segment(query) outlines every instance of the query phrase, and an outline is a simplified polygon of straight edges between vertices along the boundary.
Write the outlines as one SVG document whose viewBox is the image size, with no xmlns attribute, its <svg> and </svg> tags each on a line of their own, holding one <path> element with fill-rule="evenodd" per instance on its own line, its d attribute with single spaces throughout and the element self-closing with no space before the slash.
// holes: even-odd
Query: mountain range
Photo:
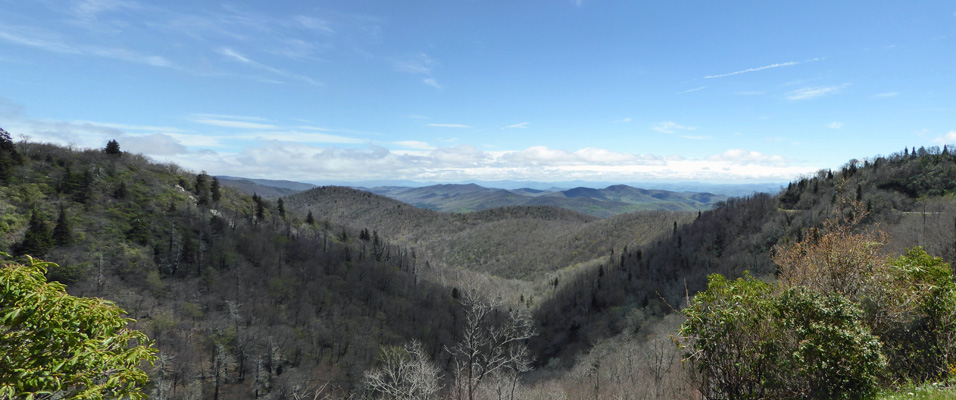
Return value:
<svg viewBox="0 0 956 400">
<path fill-rule="evenodd" d="M 419 187 L 385 186 L 358 189 L 395 199 L 420 208 L 448 212 L 472 212 L 500 207 L 519 206 L 555 206 L 602 218 L 637 211 L 655 210 L 678 211 L 695 211 L 711 209 L 718 202 L 726 200 L 728 196 L 705 192 L 656 190 L 640 189 L 625 185 L 614 185 L 599 189 L 584 187 L 568 189 L 553 188 L 547 189 L 520 188 L 510 190 L 486 187 L 473 184 L 442 184 Z M 248 194 L 256 194 L 270 200 L 313 188 L 311 184 L 297 182 L 220 176 L 225 185 L 234 187 Z"/>
</svg>

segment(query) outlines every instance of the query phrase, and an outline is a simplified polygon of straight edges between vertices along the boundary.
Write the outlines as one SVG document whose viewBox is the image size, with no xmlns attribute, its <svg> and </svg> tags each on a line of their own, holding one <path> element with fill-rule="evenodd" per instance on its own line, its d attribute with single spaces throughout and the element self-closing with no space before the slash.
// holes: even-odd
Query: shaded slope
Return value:
<svg viewBox="0 0 956 400">
<path fill-rule="evenodd" d="M 286 200 L 287 207 L 301 213 L 311 211 L 316 218 L 325 219 L 359 229 L 367 229 L 397 243 L 413 246 L 430 260 L 449 267 L 459 267 L 504 277 L 531 280 L 540 278 L 551 272 L 606 256 L 615 248 L 643 244 L 649 235 L 663 232 L 675 221 L 687 216 L 662 212 L 636 214 L 608 220 L 602 220 L 559 207 L 539 206 L 517 206 L 498 208 L 471 213 L 444 213 L 421 209 L 376 194 L 340 187 L 322 187 L 290 196 Z"/>
<path fill-rule="evenodd" d="M 633 319 L 665 315 L 682 306 L 687 298 L 705 288 L 707 274 L 719 273 L 732 278 L 747 270 L 771 280 L 776 268 L 770 256 L 775 245 L 802 240 L 808 229 L 822 226 L 824 220 L 854 212 L 849 202 L 860 202 L 869 210 L 867 225 L 881 227 L 892 233 L 886 250 L 898 253 L 905 247 L 919 245 L 952 263 L 956 258 L 956 230 L 953 223 L 956 218 L 956 204 L 950 200 L 956 192 L 956 157 L 937 148 L 908 151 L 869 160 L 853 160 L 838 171 L 823 170 L 812 176 L 795 181 L 783 192 L 774 196 L 763 194 L 725 201 L 687 225 L 675 225 L 671 234 L 645 246 L 619 253 L 621 257 L 580 273 L 577 277 L 565 281 L 552 297 L 540 307 L 536 316 L 544 333 L 532 342 L 543 363 L 553 357 L 565 359 L 598 338 L 619 332 Z"/>
<path fill-rule="evenodd" d="M 674 192 L 659 190 L 647 190 L 634 188 L 624 185 L 617 185 L 602 189 L 580 187 L 562 191 L 548 191 L 528 189 L 508 190 L 486 188 L 473 184 L 466 185 L 438 185 L 416 188 L 406 188 L 386 187 L 369 189 L 370 191 L 402 201 L 418 207 L 441 211 L 466 212 L 498 207 L 517 205 L 562 207 L 586 214 L 604 218 L 630 212 L 645 210 L 695 211 L 710 208 L 718 201 L 727 197 L 708 193 Z"/>
</svg>

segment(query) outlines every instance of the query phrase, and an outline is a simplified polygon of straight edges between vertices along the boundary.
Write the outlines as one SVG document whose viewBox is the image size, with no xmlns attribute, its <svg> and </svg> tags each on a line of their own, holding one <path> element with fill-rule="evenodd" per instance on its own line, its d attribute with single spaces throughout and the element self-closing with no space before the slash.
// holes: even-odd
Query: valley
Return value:
<svg viewBox="0 0 956 400">
<path fill-rule="evenodd" d="M 30 254 L 56 263 L 46 277 L 65 284 L 70 295 L 106 297 L 125 309 L 159 352 L 159 362 L 146 368 L 152 382 L 145 388 L 154 398 L 295 398 L 305 396 L 345 398 L 367 395 L 367 373 L 383 363 L 379 352 L 417 342 L 417 353 L 444 373 L 438 380 L 447 395 L 457 383 L 452 378 L 467 324 L 480 303 L 488 300 L 495 324 L 526 323 L 521 355 L 473 386 L 485 398 L 509 382 L 514 398 L 546 398 L 557 392 L 571 397 L 598 396 L 695 397 L 691 372 L 680 367 L 682 355 L 669 339 L 683 320 L 679 313 L 715 272 L 734 279 L 748 273 L 772 281 L 778 268 L 773 255 L 780 247 L 806 240 L 808 233 L 850 210 L 849 201 L 865 208 L 864 225 L 886 231 L 886 255 L 897 255 L 916 245 L 952 264 L 956 257 L 952 176 L 956 176 L 956 157 L 938 147 L 849 163 L 837 171 L 827 170 L 796 180 L 779 193 L 732 197 L 644 190 L 624 186 L 551 192 L 491 190 L 475 186 L 376 190 L 434 206 L 426 209 L 370 191 L 330 186 L 292 189 L 253 196 L 223 180 L 124 152 L 116 154 L 24 142 L 4 151 L 1 250 L 13 254 Z M 578 211 L 574 203 L 528 202 L 484 208 L 489 198 L 515 198 L 548 198 L 625 203 L 653 197 L 663 209 L 618 213 L 603 218 Z M 51 230 L 65 217 L 70 240 L 36 244 L 27 240 L 37 228 Z M 437 211 L 444 206 L 469 212 Z M 31 214 L 46 222 L 30 223 Z"/>
</svg>

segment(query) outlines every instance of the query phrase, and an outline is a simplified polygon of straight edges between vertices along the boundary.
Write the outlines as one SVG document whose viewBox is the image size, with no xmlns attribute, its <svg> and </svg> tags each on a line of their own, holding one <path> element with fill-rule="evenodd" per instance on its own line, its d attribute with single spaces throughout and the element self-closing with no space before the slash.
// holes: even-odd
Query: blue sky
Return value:
<svg viewBox="0 0 956 400">
<path fill-rule="evenodd" d="M 753 182 L 783 181 L 824 168 L 838 168 L 848 160 L 898 152 L 905 146 L 933 146 L 956 142 L 956 4 L 950 1 L 654 2 L 577 0 L 479 1 L 239 1 L 31 0 L 0 0 L 0 127 L 31 140 L 99 149 L 115 137 L 124 149 L 213 174 L 310 181 L 410 180 L 448 182 L 471 180 L 598 181 L 609 182 L 664 181 Z"/>
</svg>

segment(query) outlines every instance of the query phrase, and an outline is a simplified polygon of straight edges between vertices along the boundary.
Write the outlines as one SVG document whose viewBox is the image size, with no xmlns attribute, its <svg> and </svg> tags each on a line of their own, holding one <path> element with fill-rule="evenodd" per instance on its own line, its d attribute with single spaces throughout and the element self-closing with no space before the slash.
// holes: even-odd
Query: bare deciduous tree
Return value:
<svg viewBox="0 0 956 400">
<path fill-rule="evenodd" d="M 465 310 L 465 322 L 459 343 L 452 347 L 445 349 L 453 356 L 455 371 L 455 395 L 460 399 L 474 400 L 476 391 L 485 378 L 491 375 L 508 371 L 516 373 L 526 371 L 531 357 L 525 342 L 536 334 L 530 315 L 516 308 L 503 315 L 498 309 L 501 299 L 483 300 L 476 288 L 467 288 L 461 291 L 460 300 Z M 512 381 L 512 389 L 516 380 L 516 375 Z"/>
<path fill-rule="evenodd" d="M 383 347 L 380 358 L 381 366 L 365 373 L 366 388 L 373 398 L 404 400 L 422 400 L 432 398 L 440 389 L 440 370 L 429 358 L 420 342 L 414 340 L 401 347 Z"/>
</svg>

